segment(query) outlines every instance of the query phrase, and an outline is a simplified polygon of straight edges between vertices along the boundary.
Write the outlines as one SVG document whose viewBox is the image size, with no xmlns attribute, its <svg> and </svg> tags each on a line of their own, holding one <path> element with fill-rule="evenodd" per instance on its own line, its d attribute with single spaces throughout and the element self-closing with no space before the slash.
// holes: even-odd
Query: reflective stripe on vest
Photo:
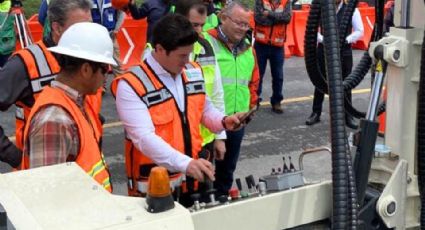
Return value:
<svg viewBox="0 0 425 230">
<path fill-rule="evenodd" d="M 18 51 L 13 54 L 19 56 L 22 60 L 24 64 L 28 74 L 28 81 L 30 85 L 33 92 L 33 97 L 35 101 L 42 90 L 45 86 L 50 85 L 50 82 L 55 79 L 56 75 L 60 70 L 60 67 L 56 59 L 51 52 L 47 50 L 47 48 L 42 41 L 33 44 L 24 49 Z M 15 113 L 16 121 L 16 127 L 15 131 L 16 139 L 16 145 L 19 149 L 23 150 L 23 133 L 26 120 L 30 113 L 31 107 L 19 101 L 15 103 L 17 109 Z"/>
<path fill-rule="evenodd" d="M 52 74 L 51 70 L 50 70 L 48 62 L 44 54 L 42 49 L 38 46 L 36 45 L 32 45 L 34 46 L 29 46 L 27 47 L 33 54 L 38 67 L 38 70 L 41 76 L 45 76 L 50 75 Z"/>
<path fill-rule="evenodd" d="M 80 148 L 76 156 L 75 161 L 84 171 L 106 189 L 110 192 L 112 191 L 109 172 L 106 165 L 103 154 L 101 152 L 99 144 L 101 136 L 101 132 L 97 128 L 95 124 L 98 118 L 97 117 L 96 108 L 92 108 L 90 104 L 86 102 L 84 106 L 85 116 L 78 106 L 71 98 L 69 98 L 63 90 L 48 86 L 42 92 L 35 103 L 28 118 L 29 124 L 35 114 L 43 108 L 51 105 L 60 107 L 66 111 L 72 118 L 76 125 L 79 137 L 80 144 Z M 23 157 L 22 164 L 23 169 L 27 169 L 30 168 L 30 156 L 25 153 Z M 26 125 L 24 133 L 25 143 L 28 143 L 29 133 L 29 125 Z"/>
<path fill-rule="evenodd" d="M 252 74 L 255 66 L 255 60 L 253 51 L 251 47 L 239 54 L 235 57 L 227 47 L 210 34 L 207 34 L 205 37 L 210 43 L 213 46 L 217 62 L 220 68 L 222 79 L 224 93 L 225 109 L 226 114 L 229 115 L 239 112 L 246 112 L 249 110 L 250 96 L 249 84 L 252 78 Z"/>
<path fill-rule="evenodd" d="M 172 147 L 181 153 L 196 159 L 201 148 L 202 139 L 199 132 L 199 125 L 201 121 L 205 102 L 205 91 L 203 83 L 202 72 L 196 63 L 188 64 L 183 71 L 181 76 L 184 84 L 184 90 L 186 97 L 186 111 L 181 113 L 173 96 L 161 81 L 159 77 L 155 75 L 148 63 L 145 61 L 138 66 L 134 67 L 128 72 L 114 79 L 111 85 L 111 91 L 115 97 L 118 85 L 121 80 L 126 81 L 143 102 L 147 105 L 156 134 L 160 137 Z M 155 166 L 154 162 L 134 146 L 131 140 L 125 138 L 125 159 L 128 182 L 129 195 L 140 195 L 138 190 L 144 191 L 143 183 L 137 183 L 147 181 L 151 166 Z M 184 137 L 189 133 L 189 139 Z M 196 189 L 196 182 L 194 187 Z"/>
<path fill-rule="evenodd" d="M 222 76 L 222 83 L 225 84 L 236 84 L 244 86 L 249 86 L 249 84 L 250 80 L 244 79 L 239 79 L 236 77 L 230 77 Z"/>
<path fill-rule="evenodd" d="M 266 25 L 261 25 L 257 23 L 255 27 L 254 34 L 256 42 L 264 44 L 271 45 L 279 47 L 283 47 L 285 42 L 286 34 L 286 25 L 282 23 L 270 25 L 264 26 Z M 270 2 L 272 0 L 263 0 L 263 6 L 265 10 L 271 11 L 277 13 L 282 13 L 285 9 L 288 0 L 281 0 L 278 6 Z"/>
<path fill-rule="evenodd" d="M 194 45 L 194 49 L 193 53 L 194 59 L 198 64 L 200 64 L 203 71 L 205 90 L 208 96 L 213 99 L 214 86 L 215 78 L 217 77 L 216 72 L 216 62 L 215 55 L 213 49 L 207 40 L 200 38 Z M 215 138 L 215 134 L 210 131 L 206 127 L 201 124 L 200 129 L 201 135 L 203 140 L 202 145 L 203 146 L 212 142 Z"/>
<path fill-rule="evenodd" d="M 202 66 L 211 65 L 215 65 L 215 57 L 200 57 L 196 60 L 201 66 L 202 68 Z"/>
</svg>

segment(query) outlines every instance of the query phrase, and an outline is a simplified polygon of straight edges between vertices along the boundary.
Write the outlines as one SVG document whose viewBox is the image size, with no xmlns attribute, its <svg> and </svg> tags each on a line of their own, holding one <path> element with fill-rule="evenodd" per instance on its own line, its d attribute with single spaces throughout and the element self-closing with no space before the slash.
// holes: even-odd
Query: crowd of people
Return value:
<svg viewBox="0 0 425 230">
<path fill-rule="evenodd" d="M 43 39 L 11 55 L 0 71 L 0 111 L 7 111 L 12 105 L 16 105 L 16 142 L 12 143 L 0 128 L 0 160 L 19 170 L 74 161 L 108 191 L 112 191 L 109 170 L 102 153 L 102 125 L 104 120 L 101 114 L 102 90 L 108 70 L 112 66 L 114 78 L 109 88 L 116 99 L 116 108 L 125 130 L 123 141 L 129 196 L 146 196 L 148 172 L 157 164 L 168 169 L 176 200 L 186 206 L 191 206 L 190 194 L 207 189 L 203 182 L 213 181 L 217 195 L 226 195 L 231 188 L 246 124 L 253 118 L 246 113 L 257 108 L 261 99 L 262 83 L 268 60 L 270 64 L 272 80 L 271 112 L 282 115 L 284 48 L 287 24 L 291 21 L 291 0 L 256 0 L 254 9 L 255 27 L 250 25 L 251 9 L 239 1 L 184 0 L 146 0 L 140 7 L 132 0 L 120 8 L 114 8 L 114 0 L 43 0 L 39 13 L 39 21 L 46 28 Z M 135 19 L 148 18 L 147 51 L 138 64 L 126 70 L 121 68 L 115 36 L 121 25 L 125 11 Z M 342 52 L 345 77 L 351 70 L 352 56 L 350 45 L 363 35 L 355 12 L 353 19 L 353 33 L 346 36 L 347 43 Z M 320 111 L 316 105 L 323 101 L 316 92 L 312 115 L 306 123 L 311 125 L 320 121 Z M 336 0 L 338 15 L 344 10 L 345 1 Z M 351 125 L 352 117 L 347 116 L 347 125 Z M 0 4 L 0 15 L 3 9 L 3 0 Z M 7 16 L 2 25 L 7 23 Z"/>
</svg>

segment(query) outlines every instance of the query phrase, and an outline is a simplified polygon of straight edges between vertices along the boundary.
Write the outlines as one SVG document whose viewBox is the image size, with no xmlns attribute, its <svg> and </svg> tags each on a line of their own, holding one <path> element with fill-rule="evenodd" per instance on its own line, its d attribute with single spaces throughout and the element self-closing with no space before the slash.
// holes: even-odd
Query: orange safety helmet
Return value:
<svg viewBox="0 0 425 230">
<path fill-rule="evenodd" d="M 111 1 L 112 7 L 113 7 L 119 10 L 121 10 L 127 7 L 129 3 L 129 0 L 113 0 Z"/>
</svg>

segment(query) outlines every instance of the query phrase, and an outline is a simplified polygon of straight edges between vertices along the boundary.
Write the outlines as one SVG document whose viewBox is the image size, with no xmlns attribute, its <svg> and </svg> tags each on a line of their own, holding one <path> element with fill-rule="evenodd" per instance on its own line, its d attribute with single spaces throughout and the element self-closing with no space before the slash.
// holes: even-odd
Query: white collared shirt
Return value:
<svg viewBox="0 0 425 230">
<path fill-rule="evenodd" d="M 364 33 L 364 29 L 363 24 L 359 10 L 356 8 L 355 7 L 353 14 L 351 24 L 352 22 L 352 27 L 353 29 L 351 34 L 346 37 L 346 41 L 350 44 L 356 43 L 359 40 L 363 37 Z M 317 39 L 319 43 L 322 43 L 323 41 L 323 36 L 319 31 Z M 342 0 L 341 3 L 338 5 L 337 12 L 338 13 L 342 6 L 343 2 Z"/>
<path fill-rule="evenodd" d="M 127 136 L 140 151 L 150 158 L 157 164 L 164 167 L 173 172 L 181 172 L 185 173 L 188 165 L 192 159 L 176 150 L 155 133 L 155 129 L 149 111 L 147 107 L 138 96 L 126 81 L 120 81 L 118 84 L 116 99 L 116 103 L 118 114 L 124 126 Z M 180 74 L 173 78 L 166 70 L 165 71 L 149 52 L 146 58 L 147 63 L 151 66 L 153 70 L 171 93 L 177 102 L 180 111 L 184 111 L 185 107 L 185 102 L 183 84 Z M 206 100 L 201 123 L 214 132 L 218 132 L 223 130 L 221 122 L 224 115 L 215 108 L 206 96 Z"/>
</svg>

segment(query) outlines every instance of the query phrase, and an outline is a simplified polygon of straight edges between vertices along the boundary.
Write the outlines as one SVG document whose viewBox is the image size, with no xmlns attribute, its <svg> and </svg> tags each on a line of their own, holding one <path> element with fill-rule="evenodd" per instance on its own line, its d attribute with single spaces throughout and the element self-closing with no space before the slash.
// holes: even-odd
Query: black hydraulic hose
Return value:
<svg viewBox="0 0 425 230">
<path fill-rule="evenodd" d="M 425 229 L 425 32 L 422 45 L 421 66 L 420 72 L 419 91 L 418 104 L 417 127 L 417 157 L 418 179 L 418 185 L 420 194 L 421 204 L 421 212 L 420 219 L 421 229 Z"/>
<path fill-rule="evenodd" d="M 357 66 L 348 77 L 344 80 L 344 90 L 350 90 L 356 87 L 363 80 L 367 73 L 372 63 L 372 59 L 370 57 L 368 52 L 366 51 Z M 376 41 L 382 38 L 383 34 L 384 20 L 384 14 L 385 0 L 375 0 L 375 11 L 376 19 L 370 41 Z M 345 101 L 345 108 L 348 113 L 353 116 L 357 118 L 365 118 L 366 114 L 365 112 L 358 111 L 356 108 L 355 109 L 347 98 Z M 348 18 L 350 12 L 345 12 L 344 14 L 342 26 L 346 26 L 346 23 L 351 23 L 346 21 Z M 354 2 L 349 1 L 347 5 L 347 10 L 354 10 L 353 6 L 355 6 Z M 386 71 L 386 65 L 384 62 L 384 76 Z M 341 31 L 345 29 L 345 27 L 341 28 L 340 26 Z M 382 107 L 385 112 L 385 106 Z M 340 42 L 344 42 L 341 39 Z"/>
<path fill-rule="evenodd" d="M 313 0 L 311 4 L 310 9 L 309 15 L 307 21 L 304 43 L 304 49 L 305 57 L 304 58 L 307 72 L 310 79 L 313 84 L 317 89 L 323 93 L 328 94 L 328 86 L 326 80 L 326 76 L 323 75 L 327 74 L 322 72 L 317 61 L 317 35 L 321 17 L 320 0 Z"/>
<path fill-rule="evenodd" d="M 305 54 L 305 58 L 306 69 L 309 77 L 311 81 L 316 88 L 323 93 L 328 94 L 328 88 L 326 80 L 326 73 L 322 72 L 317 61 L 317 35 L 318 29 L 320 25 L 321 14 L 320 9 L 320 1 L 313 1 L 311 5 L 310 12 L 307 22 L 304 44 Z M 367 73 L 372 63 L 372 59 L 370 57 L 368 52 L 366 51 L 361 59 L 359 63 L 344 81 L 344 90 L 350 90 L 354 88 L 363 80 Z M 342 22 L 346 23 L 351 23 L 351 19 L 354 8 L 349 11 L 347 10 L 345 11 Z M 348 2 L 348 7 L 350 10 L 352 4 L 356 4 L 358 0 L 352 0 Z M 348 25 L 343 26 L 341 22 L 341 27 L 348 28 Z M 350 14 L 349 20 L 346 19 L 348 14 L 349 12 Z M 371 41 L 376 39 L 372 37 Z"/>
<path fill-rule="evenodd" d="M 357 229 L 358 210 L 357 199 L 357 193 L 354 174 L 353 171 L 353 165 L 351 159 L 351 154 L 349 146 L 347 141 L 346 152 L 346 159 L 348 182 L 348 210 L 349 220 L 348 229 Z M 341 48 L 345 45 L 346 35 L 351 33 L 347 30 L 352 27 L 350 27 L 353 13 L 357 5 L 358 1 L 356 0 L 351 0 L 346 3 L 345 9 L 343 13 L 342 20 L 338 22 L 339 28 L 339 43 Z M 358 74 L 354 75 L 350 73 L 351 77 L 343 81 L 343 87 L 345 92 L 350 91 L 354 88 L 362 81 L 364 77 L 367 73 L 369 66 L 364 66 L 362 65 L 368 61 L 362 59 L 359 65 L 357 65 L 361 68 L 356 67 L 352 73 Z M 347 108 L 355 109 L 348 98 L 344 97 L 344 107 Z M 367 72 L 362 75 L 356 73 L 362 73 L 362 69 Z M 356 85 L 355 82 L 359 82 Z M 351 79 L 351 81 L 347 81 Z"/>
<path fill-rule="evenodd" d="M 369 54 L 368 51 L 365 51 L 361 59 L 357 65 L 347 77 L 345 78 L 344 83 L 344 89 L 347 90 L 351 90 L 358 86 L 367 74 L 370 68 L 372 63 L 372 59 Z"/>
<path fill-rule="evenodd" d="M 345 124 L 344 95 L 344 90 L 342 82 L 342 74 L 340 58 L 340 54 L 335 6 L 334 0 L 322 0 L 321 9 L 323 22 L 324 46 L 326 69 L 328 74 L 329 96 L 331 122 L 331 144 L 332 154 L 333 204 L 332 229 L 346 229 L 351 226 L 351 215 L 349 218 L 350 210 L 348 188 L 350 183 L 347 171 L 348 167 L 347 165 L 348 143 L 346 136 Z"/>
</svg>

